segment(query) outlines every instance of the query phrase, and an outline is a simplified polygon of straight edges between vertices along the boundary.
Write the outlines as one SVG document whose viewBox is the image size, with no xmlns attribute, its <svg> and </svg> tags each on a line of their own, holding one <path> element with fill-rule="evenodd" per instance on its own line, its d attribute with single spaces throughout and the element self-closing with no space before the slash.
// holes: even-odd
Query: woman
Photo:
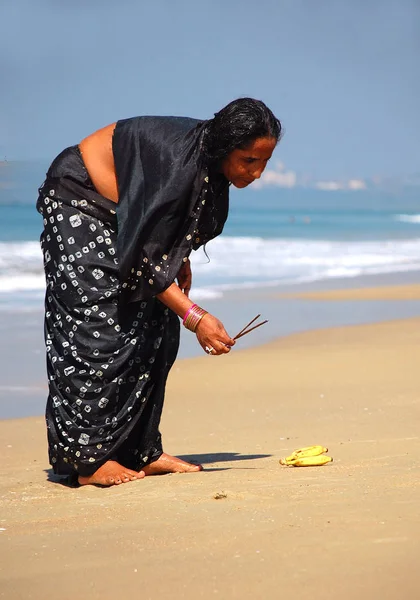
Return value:
<svg viewBox="0 0 420 600">
<path fill-rule="evenodd" d="M 281 124 L 263 102 L 246 98 L 232 102 L 208 121 L 171 117 L 138 117 L 117 122 L 88 136 L 77 146 L 67 148 L 53 161 L 39 195 L 37 208 L 44 218 L 44 230 L 41 237 L 47 286 L 45 320 L 49 393 L 46 412 L 50 461 L 56 474 L 70 476 L 70 481 L 80 485 L 93 484 L 106 486 L 128 482 L 153 474 L 196 471 L 202 468 L 163 453 L 159 427 L 167 375 L 176 357 L 179 341 L 179 316 L 185 326 L 196 334 L 198 342 L 209 355 L 227 354 L 235 343 L 218 320 L 188 299 L 191 283 L 190 252 L 221 233 L 228 213 L 228 186 L 244 188 L 261 175 L 280 137 Z"/>
</svg>

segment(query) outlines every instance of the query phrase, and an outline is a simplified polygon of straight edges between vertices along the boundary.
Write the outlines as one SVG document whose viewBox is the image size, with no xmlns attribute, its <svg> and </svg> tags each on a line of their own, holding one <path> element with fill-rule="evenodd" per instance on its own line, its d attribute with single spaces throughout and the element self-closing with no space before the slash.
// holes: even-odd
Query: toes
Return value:
<svg viewBox="0 0 420 600">
<path fill-rule="evenodd" d="M 115 477 L 115 484 L 118 485 L 122 483 L 127 483 L 131 481 L 134 481 L 138 479 L 142 479 L 145 475 L 146 474 L 142 471 L 138 472 L 127 469 Z"/>
<path fill-rule="evenodd" d="M 125 475 L 126 475 L 132 480 L 140 479 L 144 477 L 144 473 L 142 471 L 138 472 L 133 470 L 129 470 L 127 469 L 125 473 Z"/>
<path fill-rule="evenodd" d="M 145 475 L 142 475 L 139 473 L 132 471 L 126 471 L 128 472 L 124 472 L 121 477 L 124 483 L 132 481 L 134 481 L 143 477 Z"/>
<path fill-rule="evenodd" d="M 97 470 L 92 476 L 86 477 L 79 476 L 78 479 L 80 485 L 87 485 L 89 484 L 107 486 L 120 485 L 138 479 L 142 479 L 146 474 L 142 471 L 138 472 L 127 468 L 113 461 L 109 461 Z"/>
<path fill-rule="evenodd" d="M 187 472 L 185 473 L 192 472 L 196 472 L 204 470 L 202 469 L 204 468 L 200 465 L 188 465 L 188 467 L 185 467 L 180 470 L 180 472 Z"/>
</svg>

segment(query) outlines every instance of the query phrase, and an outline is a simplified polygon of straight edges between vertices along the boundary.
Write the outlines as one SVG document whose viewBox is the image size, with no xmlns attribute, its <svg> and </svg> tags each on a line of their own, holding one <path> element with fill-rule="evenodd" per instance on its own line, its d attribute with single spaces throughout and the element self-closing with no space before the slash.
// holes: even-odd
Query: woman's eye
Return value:
<svg viewBox="0 0 420 600">
<path fill-rule="evenodd" d="M 255 159 L 251 158 L 246 158 L 244 159 L 246 163 L 251 163 L 255 161 Z"/>
</svg>

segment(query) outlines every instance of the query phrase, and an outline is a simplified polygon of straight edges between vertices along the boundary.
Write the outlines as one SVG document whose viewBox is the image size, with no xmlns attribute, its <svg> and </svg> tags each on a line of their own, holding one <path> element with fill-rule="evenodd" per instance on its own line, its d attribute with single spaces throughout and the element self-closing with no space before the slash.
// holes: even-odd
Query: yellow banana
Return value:
<svg viewBox="0 0 420 600">
<path fill-rule="evenodd" d="M 315 456 L 297 457 L 293 458 L 289 457 L 281 459 L 279 461 L 282 465 L 299 467 L 308 466 L 321 466 L 328 463 L 333 461 L 332 457 L 324 455 L 319 455 Z"/>
<path fill-rule="evenodd" d="M 280 460 L 280 463 L 285 465 L 292 464 L 295 459 L 316 456 L 320 455 L 328 451 L 328 448 L 320 445 L 315 445 L 296 450 L 290 455 Z"/>
<path fill-rule="evenodd" d="M 295 467 L 319 466 L 322 466 L 328 463 L 333 461 L 332 457 L 324 455 L 320 455 L 316 456 L 310 456 L 296 459 L 292 462 L 288 463 Z"/>
<path fill-rule="evenodd" d="M 315 445 L 295 450 L 293 453 L 293 455 L 301 457 L 312 456 L 317 456 L 326 452 L 328 452 L 328 448 L 325 447 L 320 445 Z"/>
</svg>

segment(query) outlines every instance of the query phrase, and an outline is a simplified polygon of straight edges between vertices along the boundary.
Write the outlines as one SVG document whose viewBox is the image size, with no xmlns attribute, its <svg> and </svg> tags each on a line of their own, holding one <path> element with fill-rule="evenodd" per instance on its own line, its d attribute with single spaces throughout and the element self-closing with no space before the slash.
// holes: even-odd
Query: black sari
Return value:
<svg viewBox="0 0 420 600">
<path fill-rule="evenodd" d="M 223 177 L 211 174 L 201 159 L 202 123 L 189 119 L 146 117 L 119 122 L 114 133 L 113 147 L 119 191 L 118 205 L 98 194 L 89 177 L 77 147 L 68 148 L 55 159 L 40 190 L 37 207 L 45 219 L 41 239 L 46 277 L 45 330 L 49 391 L 46 413 L 50 461 L 56 474 L 89 476 L 108 460 L 116 460 L 128 468 L 136 470 L 158 458 L 163 452 L 159 427 L 167 376 L 176 356 L 179 343 L 179 318 L 155 297 L 171 285 L 190 252 L 221 232 L 228 212 L 228 186 Z"/>
</svg>

